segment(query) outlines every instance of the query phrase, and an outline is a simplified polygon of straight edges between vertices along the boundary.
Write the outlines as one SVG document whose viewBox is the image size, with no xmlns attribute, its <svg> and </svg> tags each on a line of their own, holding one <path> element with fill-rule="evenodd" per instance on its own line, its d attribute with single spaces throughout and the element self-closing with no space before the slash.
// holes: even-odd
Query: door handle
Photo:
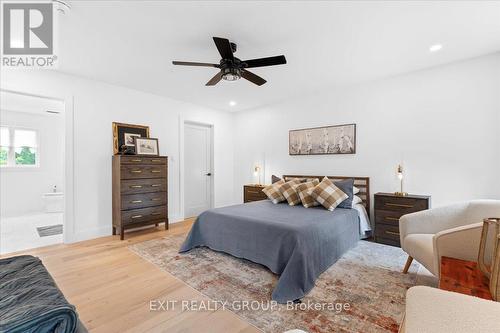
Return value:
<svg viewBox="0 0 500 333">
<path fill-rule="evenodd" d="M 212 174 L 210 172 L 205 175 L 207 176 L 211 176 Z"/>
</svg>

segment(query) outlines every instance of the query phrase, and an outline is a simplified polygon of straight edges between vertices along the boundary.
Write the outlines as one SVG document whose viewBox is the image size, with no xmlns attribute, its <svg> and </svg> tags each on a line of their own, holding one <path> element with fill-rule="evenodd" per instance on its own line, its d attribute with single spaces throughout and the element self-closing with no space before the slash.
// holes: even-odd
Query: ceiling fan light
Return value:
<svg viewBox="0 0 500 333">
<path fill-rule="evenodd" d="M 235 81 L 241 78 L 240 77 L 240 76 L 232 74 L 233 73 L 226 73 L 228 74 L 224 74 L 222 78 L 227 81 Z"/>
<path fill-rule="evenodd" d="M 225 68 L 227 69 L 223 69 L 223 73 L 222 78 L 223 79 L 227 81 L 235 81 L 241 78 L 241 73 L 239 69 L 235 68 Z"/>
</svg>

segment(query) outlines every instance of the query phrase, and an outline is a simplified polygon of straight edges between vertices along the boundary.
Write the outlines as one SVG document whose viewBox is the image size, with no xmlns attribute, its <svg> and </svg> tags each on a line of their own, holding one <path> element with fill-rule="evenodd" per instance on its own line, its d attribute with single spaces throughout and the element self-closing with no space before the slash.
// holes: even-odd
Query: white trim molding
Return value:
<svg viewBox="0 0 500 333">
<path fill-rule="evenodd" d="M 77 241 L 78 238 L 75 234 L 75 225 L 74 202 L 75 198 L 74 181 L 74 97 L 71 95 L 63 95 L 57 96 L 47 95 L 43 93 L 36 93 L 20 90 L 3 83 L 0 91 L 32 97 L 36 97 L 41 98 L 57 100 L 61 101 L 65 103 L 65 109 L 63 115 L 65 123 L 64 130 L 64 139 L 65 143 L 64 156 L 64 212 L 63 243 L 71 243 Z"/>
<path fill-rule="evenodd" d="M 184 144 L 185 124 L 191 124 L 205 126 L 210 128 L 211 142 L 211 174 L 212 172 L 211 181 L 211 197 L 210 208 L 214 208 L 215 198 L 215 177 L 217 177 L 215 167 L 214 140 L 214 136 L 215 128 L 214 124 L 210 123 L 202 122 L 190 119 L 180 114 L 179 119 L 179 188 L 179 205 L 178 210 L 179 214 L 176 217 L 178 223 L 179 222 L 185 219 L 185 202 L 184 197 L 185 193 L 184 160 L 185 156 L 184 151 Z"/>
</svg>

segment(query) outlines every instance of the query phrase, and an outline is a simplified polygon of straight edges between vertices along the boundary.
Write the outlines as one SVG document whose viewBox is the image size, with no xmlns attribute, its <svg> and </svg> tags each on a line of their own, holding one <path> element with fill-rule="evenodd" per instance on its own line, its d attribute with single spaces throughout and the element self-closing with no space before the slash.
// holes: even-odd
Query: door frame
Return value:
<svg viewBox="0 0 500 333">
<path fill-rule="evenodd" d="M 27 91 L 23 91 L 6 83 L 1 85 L 0 91 L 10 93 L 26 96 L 56 100 L 64 102 L 64 131 L 64 149 L 63 153 L 64 159 L 64 201 L 63 224 L 63 244 L 71 243 L 76 241 L 75 229 L 75 208 L 74 171 L 74 99 L 73 95 L 62 94 L 58 96 L 39 94 Z"/>
<path fill-rule="evenodd" d="M 214 189 L 216 173 L 215 171 L 214 154 L 214 124 L 186 119 L 181 115 L 179 123 L 179 194 L 179 205 L 178 209 L 179 213 L 179 217 L 173 219 L 177 221 L 183 221 L 185 218 L 185 174 L 184 170 L 185 164 L 185 140 L 184 138 L 186 125 L 191 125 L 207 127 L 210 132 L 210 150 L 211 160 L 210 171 L 212 174 L 210 178 L 210 208 L 214 208 L 214 199 L 215 193 Z"/>
</svg>

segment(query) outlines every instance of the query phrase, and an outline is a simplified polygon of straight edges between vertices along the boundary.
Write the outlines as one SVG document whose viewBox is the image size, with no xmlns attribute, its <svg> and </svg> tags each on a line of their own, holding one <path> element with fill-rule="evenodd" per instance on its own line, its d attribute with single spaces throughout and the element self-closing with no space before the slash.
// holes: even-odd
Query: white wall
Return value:
<svg viewBox="0 0 500 333">
<path fill-rule="evenodd" d="M 50 97 L 62 97 L 71 104 L 71 96 L 73 100 L 74 123 L 73 136 L 74 168 L 74 234 L 69 237 L 71 241 L 91 238 L 111 234 L 111 171 L 112 141 L 112 121 L 150 126 L 151 136 L 159 139 L 160 153 L 170 157 L 169 174 L 169 216 L 173 221 L 182 219 L 179 196 L 179 137 L 180 119 L 209 123 L 214 125 L 215 182 L 215 206 L 223 206 L 233 202 L 233 159 L 232 114 L 220 112 L 163 97 L 100 82 L 44 70 L 34 70 L 26 72 L 5 69 L 1 72 L 1 88 Z"/>
<path fill-rule="evenodd" d="M 63 142 L 64 127 L 63 116 L 59 114 L 45 114 L 47 115 L 1 110 L 0 115 L 0 122 L 3 127 L 5 125 L 38 130 L 39 146 L 37 150 L 40 165 L 36 168 L 0 168 L 0 217 L 20 215 L 43 211 L 42 193 L 51 192 L 55 184 L 59 190 L 63 190 Z"/>
<path fill-rule="evenodd" d="M 400 161 L 404 164 L 406 175 L 406 190 L 412 193 L 432 195 L 433 206 L 467 199 L 480 198 L 500 198 L 500 53 L 476 59 L 341 89 L 329 88 L 312 96 L 297 98 L 264 108 L 237 114 L 235 130 L 238 134 L 235 138 L 235 191 L 241 199 L 241 186 L 245 183 L 254 181 L 251 168 L 254 163 L 261 163 L 265 154 L 266 182 L 270 181 L 271 174 L 317 174 L 359 176 L 370 176 L 372 193 L 379 191 L 391 192 L 396 190 L 398 185 L 394 169 Z M 357 153 L 353 155 L 288 156 L 288 130 L 346 123 L 357 123 Z"/>
<path fill-rule="evenodd" d="M 498 174 L 500 160 L 500 54 L 476 59 L 346 88 L 326 88 L 323 92 L 290 100 L 264 108 L 235 114 L 220 112 L 159 96 L 95 81 L 48 71 L 2 71 L 0 87 L 44 96 L 64 98 L 72 107 L 74 114 L 73 144 L 74 160 L 74 233 L 69 239 L 73 241 L 107 235 L 111 233 L 111 170 L 112 140 L 111 125 L 112 121 L 150 125 L 152 137 L 159 137 L 161 154 L 170 156 L 169 181 L 169 204 L 170 216 L 174 221 L 182 218 L 181 213 L 179 165 L 180 147 L 179 136 L 181 119 L 214 124 L 215 178 L 215 206 L 222 206 L 242 201 L 242 184 L 255 181 L 252 172 L 254 163 L 261 163 L 265 156 L 266 182 L 273 174 L 294 173 L 365 176 L 371 177 L 372 192 L 396 190 L 395 166 L 402 161 L 406 172 L 406 188 L 409 192 L 433 195 L 433 205 L 473 198 L 500 198 L 500 178 Z M 357 151 L 356 155 L 288 156 L 288 130 L 308 127 L 352 123 L 357 123 Z"/>
</svg>

